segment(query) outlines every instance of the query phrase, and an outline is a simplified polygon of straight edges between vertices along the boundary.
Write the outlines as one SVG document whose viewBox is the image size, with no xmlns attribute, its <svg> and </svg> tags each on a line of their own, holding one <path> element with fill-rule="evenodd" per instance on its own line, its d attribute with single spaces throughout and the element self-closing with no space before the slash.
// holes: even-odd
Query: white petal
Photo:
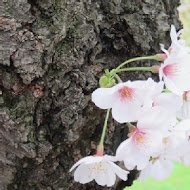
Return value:
<svg viewBox="0 0 190 190">
<path fill-rule="evenodd" d="M 102 109 L 106 109 L 111 108 L 113 104 L 116 100 L 116 96 L 114 96 L 114 94 L 117 89 L 117 88 L 115 85 L 114 87 L 108 88 L 99 88 L 95 90 L 92 94 L 92 100 L 95 104 L 98 107 Z"/>
<path fill-rule="evenodd" d="M 175 26 L 173 25 L 171 25 L 170 37 L 171 37 L 172 42 L 175 42 L 173 43 L 177 42 L 178 38 Z"/>
<path fill-rule="evenodd" d="M 116 176 L 114 172 L 110 171 L 109 173 L 108 171 L 107 185 L 109 187 L 113 186 L 114 185 L 116 180 Z"/>
<path fill-rule="evenodd" d="M 103 169 L 99 170 L 98 171 L 95 176 L 95 180 L 99 185 L 103 186 L 108 185 L 106 186 L 111 186 L 115 183 L 116 177 L 115 175 L 107 163 L 102 162 L 101 164 L 102 164 L 101 168 Z"/>
<path fill-rule="evenodd" d="M 176 114 L 182 107 L 183 102 L 182 97 L 177 95 L 173 93 L 161 93 L 161 94 L 155 97 L 154 102 L 154 106 L 161 106 L 165 108 L 165 109 L 171 113 L 172 113 Z"/>
<path fill-rule="evenodd" d="M 143 154 L 140 152 L 136 150 L 134 150 L 131 152 L 132 153 L 127 155 L 126 153 L 126 157 L 124 161 L 125 167 L 130 170 L 134 169 L 135 166 L 137 166 L 137 170 L 141 170 L 145 168 L 150 158 L 150 156 Z"/>
<path fill-rule="evenodd" d="M 183 166 L 189 166 L 190 164 L 190 151 L 187 152 L 183 155 L 181 159 L 183 164 L 185 165 Z"/>
<path fill-rule="evenodd" d="M 83 184 L 87 183 L 93 180 L 93 177 L 94 179 L 93 173 L 89 166 L 87 165 L 85 165 L 83 164 L 79 166 L 74 173 L 74 180 Z"/>
<path fill-rule="evenodd" d="M 165 48 L 164 44 L 160 44 L 160 48 L 168 57 L 169 55 L 169 53 Z"/>
<path fill-rule="evenodd" d="M 179 88 L 177 88 L 174 82 L 169 78 L 165 76 L 164 77 L 164 81 L 167 88 L 172 92 L 180 96 L 183 94 L 183 90 L 182 92 Z"/>
<path fill-rule="evenodd" d="M 151 156 L 146 155 L 141 153 L 134 144 L 131 137 L 121 143 L 118 148 L 116 152 L 116 156 L 120 161 L 124 161 L 125 167 L 130 170 L 134 169 L 135 166 L 137 166 L 137 169 L 140 170 L 144 168 L 148 162 L 150 157 Z"/>
<path fill-rule="evenodd" d="M 112 115 L 115 120 L 120 123 L 132 122 L 133 121 L 137 120 L 137 112 L 141 109 L 141 105 L 139 105 L 137 101 L 137 104 L 135 98 L 134 101 L 126 102 L 117 101 L 113 106 L 112 111 Z"/>
<path fill-rule="evenodd" d="M 146 178 L 151 177 L 154 179 L 158 180 L 158 181 L 166 179 L 172 172 L 173 168 L 173 162 L 172 162 L 168 160 L 158 160 L 153 163 L 152 162 L 151 160 L 145 169 L 141 171 L 139 178 L 140 183 L 141 182 L 145 180 Z"/>
<path fill-rule="evenodd" d="M 141 113 L 140 118 L 137 124 L 137 127 L 140 129 L 147 129 L 162 130 L 163 132 L 167 132 L 169 128 L 170 129 L 176 122 L 176 119 L 174 115 L 169 113 L 165 109 L 160 106 L 156 106 L 154 107 L 146 110 L 148 111 Z"/>
<path fill-rule="evenodd" d="M 109 164 L 111 167 L 114 173 L 116 173 L 116 175 L 120 178 L 125 181 L 127 180 L 127 176 L 129 173 L 129 172 L 122 169 L 114 163 L 113 162 L 109 162 Z"/>
<path fill-rule="evenodd" d="M 188 134 L 190 131 L 190 119 L 185 119 L 187 120 L 184 120 L 180 122 L 175 126 L 175 130 L 179 132 L 180 132 L 180 131 Z"/>
<path fill-rule="evenodd" d="M 130 151 L 133 147 L 132 139 L 130 138 L 128 139 L 127 139 L 121 143 L 118 147 L 116 151 L 116 157 L 118 161 L 120 161 L 124 160 L 124 155 L 129 152 L 130 152 Z"/>
<path fill-rule="evenodd" d="M 181 109 L 178 114 L 178 117 L 182 119 L 190 119 L 190 101 L 185 101 L 184 100 L 183 105 Z"/>
<path fill-rule="evenodd" d="M 160 161 L 156 162 L 154 167 L 155 167 L 153 172 L 151 173 L 151 177 L 159 181 L 162 180 L 163 180 L 169 177 L 171 174 L 173 170 L 173 162 L 166 160 L 162 160 L 164 161 Z"/>
<path fill-rule="evenodd" d="M 69 171 L 70 172 L 75 168 L 81 164 L 88 161 L 94 161 L 95 159 L 93 158 L 96 158 L 92 156 L 89 156 L 85 157 L 81 159 L 73 165 Z"/>
</svg>

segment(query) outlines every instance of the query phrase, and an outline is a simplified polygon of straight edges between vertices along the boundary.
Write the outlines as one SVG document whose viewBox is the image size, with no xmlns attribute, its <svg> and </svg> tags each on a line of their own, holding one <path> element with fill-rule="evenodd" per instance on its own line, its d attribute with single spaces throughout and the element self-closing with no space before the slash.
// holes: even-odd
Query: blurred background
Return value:
<svg viewBox="0 0 190 190">
<path fill-rule="evenodd" d="M 190 46 L 190 0 L 181 0 L 181 5 L 178 9 L 181 21 L 182 21 L 184 28 L 184 29 L 183 33 L 181 37 L 186 40 L 188 46 Z"/>
<path fill-rule="evenodd" d="M 154 179 L 148 179 L 142 183 L 140 183 L 136 180 L 131 187 L 127 187 L 123 190 L 190 190 L 190 166 L 188 167 L 186 167 L 179 163 L 175 163 L 174 171 L 173 172 L 171 176 L 167 179 L 161 182 L 153 180 Z M 181 5 L 178 9 L 181 21 L 182 21 L 183 27 L 184 29 L 182 34 L 181 37 L 182 38 L 186 41 L 187 45 L 190 46 L 190 0 L 181 0 Z"/>
</svg>

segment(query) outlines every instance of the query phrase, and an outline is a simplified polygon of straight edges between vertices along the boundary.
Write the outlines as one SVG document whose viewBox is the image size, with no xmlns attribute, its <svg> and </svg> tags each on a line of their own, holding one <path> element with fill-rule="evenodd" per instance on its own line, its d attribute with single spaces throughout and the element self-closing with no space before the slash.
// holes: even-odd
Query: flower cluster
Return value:
<svg viewBox="0 0 190 190">
<path fill-rule="evenodd" d="M 74 173 L 74 180 L 84 184 L 94 180 L 100 185 L 109 187 L 114 185 L 117 176 L 123 180 L 127 180 L 127 176 L 130 170 L 136 169 L 141 171 L 138 180 L 143 182 L 146 178 L 151 177 L 157 180 L 162 180 L 168 177 L 171 173 L 173 169 L 173 163 L 176 161 L 181 162 L 185 165 L 190 165 L 190 81 L 190 49 L 186 47 L 184 41 L 178 38 L 180 32 L 177 33 L 175 28 L 172 24 L 170 33 L 172 44 L 167 51 L 162 44 L 161 48 L 165 54 L 159 54 L 147 57 L 147 59 L 151 59 L 163 61 L 160 65 L 149 68 L 128 68 L 120 69 L 125 65 L 130 62 L 141 59 L 138 58 L 127 61 L 122 64 L 117 68 L 110 71 L 106 70 L 106 76 L 100 79 L 103 81 L 103 87 L 96 89 L 92 94 L 92 100 L 100 109 L 108 109 L 101 140 L 97 150 L 97 155 L 86 157 L 80 160 L 72 167 L 70 171 L 76 169 Z M 127 139 L 121 143 L 117 149 L 115 156 L 104 155 L 103 150 L 103 143 L 110 109 L 111 110 L 113 119 L 120 123 L 127 123 L 130 132 Z M 117 73 L 125 71 L 136 70 L 154 71 L 159 73 L 160 82 L 155 82 L 150 78 L 144 81 L 143 80 L 122 82 Z M 122 169 L 114 163 L 123 160 L 126 170 Z M 119 83 L 115 84 L 115 78 Z M 146 57 L 141 58 L 146 60 Z"/>
</svg>

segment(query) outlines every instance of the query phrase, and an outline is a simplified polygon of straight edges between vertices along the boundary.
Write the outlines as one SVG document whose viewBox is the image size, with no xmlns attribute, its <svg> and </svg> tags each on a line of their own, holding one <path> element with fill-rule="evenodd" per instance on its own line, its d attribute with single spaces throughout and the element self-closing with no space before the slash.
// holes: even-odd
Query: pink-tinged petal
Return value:
<svg viewBox="0 0 190 190">
<path fill-rule="evenodd" d="M 160 131 L 148 130 L 150 131 L 146 131 L 146 133 L 139 139 L 137 140 L 140 140 L 136 142 L 136 146 L 140 153 L 141 151 L 141 153 L 149 156 L 153 156 L 159 154 L 163 149 L 164 148 L 163 145 L 162 140 L 163 142 L 163 136 L 165 136 L 158 132 Z"/>
<path fill-rule="evenodd" d="M 163 68 L 163 72 L 166 77 L 175 77 L 177 74 L 178 70 L 178 66 L 175 62 L 174 64 L 169 64 L 164 67 Z"/>
<path fill-rule="evenodd" d="M 94 178 L 92 170 L 90 169 L 88 165 L 83 165 L 83 164 L 79 166 L 74 173 L 74 180 L 83 184 L 87 183 L 93 180 Z"/>
<path fill-rule="evenodd" d="M 176 114 L 182 107 L 183 103 L 182 97 L 177 95 L 173 93 L 161 93 L 161 94 L 155 97 L 154 101 L 153 106 L 160 106 L 166 109 L 168 112 Z"/>
<path fill-rule="evenodd" d="M 114 163 L 113 162 L 109 162 L 109 164 L 111 168 L 118 177 L 125 181 L 127 180 L 127 175 L 130 173 L 127 171 L 122 169 Z"/>
<path fill-rule="evenodd" d="M 107 109 L 112 107 L 114 102 L 115 102 L 117 98 L 114 95 L 114 94 L 117 89 L 116 87 L 111 87 L 113 88 L 99 88 L 95 90 L 92 94 L 92 100 L 95 104 L 98 107 L 102 109 Z"/>
<path fill-rule="evenodd" d="M 136 165 L 137 167 L 137 169 L 140 170 L 144 168 L 148 162 L 150 157 L 146 155 L 141 153 L 136 147 L 136 146 L 133 142 L 132 138 L 129 138 L 121 143 L 118 148 L 116 152 L 116 156 L 119 161 L 124 161 L 125 167 L 129 170 L 133 170 Z"/>
<path fill-rule="evenodd" d="M 135 89 L 132 88 L 127 86 L 122 86 L 122 87 L 118 89 L 118 97 L 119 97 L 121 102 L 130 102 L 134 97 Z"/>
<path fill-rule="evenodd" d="M 174 93 L 176 93 L 180 95 L 182 95 L 184 91 L 186 91 L 190 90 L 190 83 L 188 82 L 190 79 L 190 65 L 188 61 L 190 58 L 190 54 L 187 54 L 180 57 L 181 56 L 171 56 L 166 59 L 161 67 L 159 71 L 160 73 L 162 70 L 164 77 L 164 81 L 167 88 Z"/>
<path fill-rule="evenodd" d="M 132 83 L 126 83 L 124 84 L 129 86 L 124 86 L 120 89 L 119 90 L 119 95 L 121 96 L 120 100 L 117 100 L 114 104 L 112 108 L 112 112 L 113 118 L 117 121 L 121 123 L 130 122 L 134 121 L 138 119 L 138 114 L 137 114 L 142 108 L 147 107 L 151 107 L 152 105 L 153 97 L 159 94 L 160 94 L 163 89 L 163 82 L 156 83 L 151 79 L 150 78 L 146 81 L 135 81 Z"/>
</svg>

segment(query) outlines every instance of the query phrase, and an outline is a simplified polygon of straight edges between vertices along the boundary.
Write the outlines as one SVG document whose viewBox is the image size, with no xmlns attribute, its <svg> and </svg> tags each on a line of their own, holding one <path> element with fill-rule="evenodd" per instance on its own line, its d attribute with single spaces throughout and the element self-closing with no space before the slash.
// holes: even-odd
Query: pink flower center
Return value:
<svg viewBox="0 0 190 190">
<path fill-rule="evenodd" d="M 131 129 L 131 133 L 128 134 L 129 137 L 132 137 L 133 142 L 136 144 L 143 144 L 145 139 L 145 133 L 139 130 L 138 128 L 134 127 Z"/>
<path fill-rule="evenodd" d="M 176 64 L 169 64 L 171 65 L 166 65 L 163 69 L 163 71 L 164 75 L 168 77 L 173 76 L 175 76 L 177 71 L 178 71 Z"/>
<path fill-rule="evenodd" d="M 119 94 L 122 100 L 131 100 L 133 98 L 134 94 L 134 90 L 135 89 L 125 86 L 120 89 L 119 90 Z"/>
</svg>

